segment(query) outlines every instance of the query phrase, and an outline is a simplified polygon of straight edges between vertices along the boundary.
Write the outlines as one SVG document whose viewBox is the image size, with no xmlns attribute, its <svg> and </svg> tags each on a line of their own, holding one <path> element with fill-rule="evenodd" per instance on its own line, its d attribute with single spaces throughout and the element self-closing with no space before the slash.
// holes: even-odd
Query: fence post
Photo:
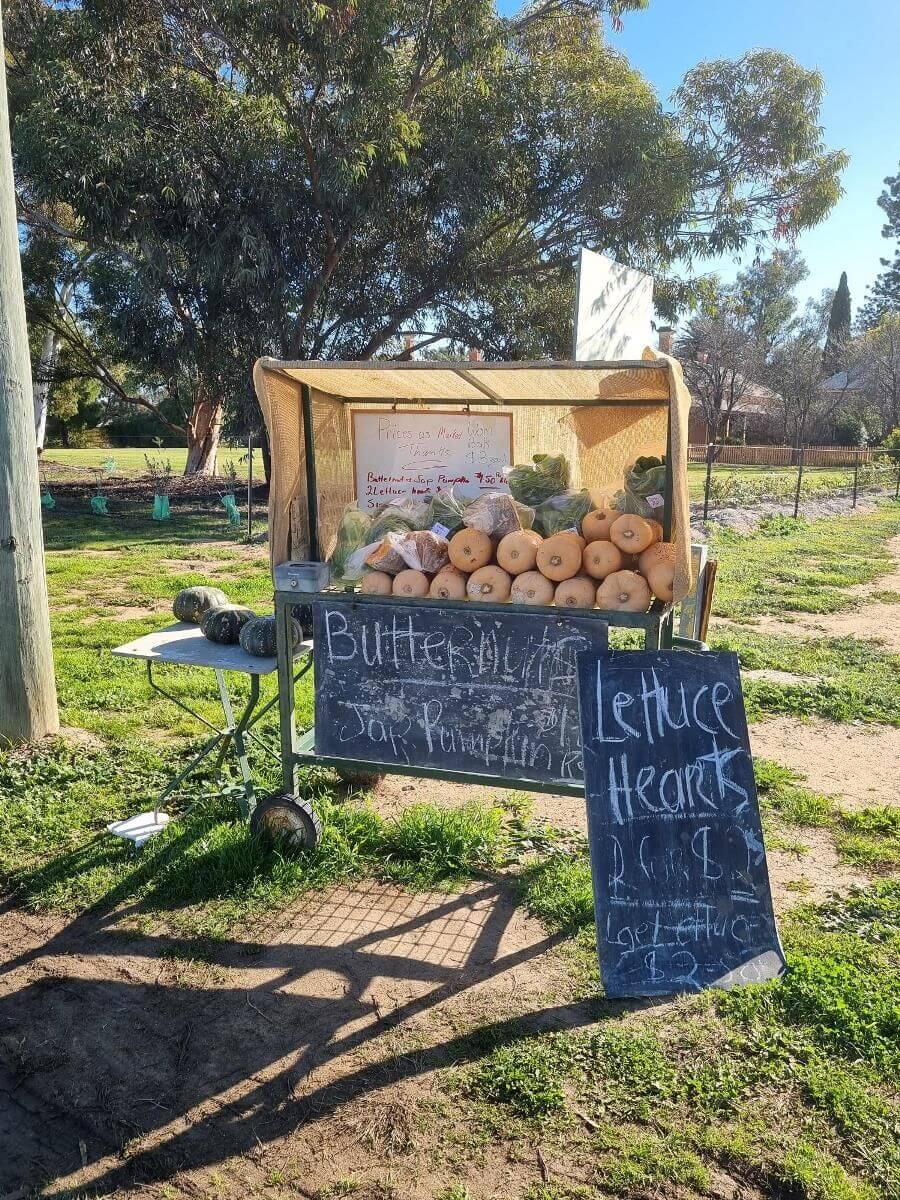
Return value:
<svg viewBox="0 0 900 1200">
<path fill-rule="evenodd" d="M 248 435 L 248 473 L 247 496 L 247 538 L 248 542 L 252 542 L 253 508 L 253 435 L 252 432 Z"/>
<path fill-rule="evenodd" d="M 714 443 L 710 442 L 707 444 L 706 465 L 706 472 L 704 494 L 703 519 L 705 523 L 708 517 L 709 497 L 711 482 L 711 478 L 714 454 Z"/>
<path fill-rule="evenodd" d="M 804 457 L 804 446 L 797 447 L 798 455 L 798 472 L 793 515 L 796 520 L 799 514 L 799 507 L 801 490 L 803 473 Z"/>
<path fill-rule="evenodd" d="M 898 460 L 897 478 L 896 482 L 895 493 L 895 499 L 900 499 L 900 460 Z"/>
<path fill-rule="evenodd" d="M 857 504 L 858 488 L 859 458 L 860 451 L 857 450 L 854 462 L 853 490 L 852 507 L 856 508 Z"/>
</svg>

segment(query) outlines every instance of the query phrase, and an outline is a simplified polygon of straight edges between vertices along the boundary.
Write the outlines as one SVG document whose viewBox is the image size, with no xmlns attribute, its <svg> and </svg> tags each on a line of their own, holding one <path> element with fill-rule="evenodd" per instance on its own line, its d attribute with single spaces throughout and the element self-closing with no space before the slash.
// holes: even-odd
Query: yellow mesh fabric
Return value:
<svg viewBox="0 0 900 1200">
<path fill-rule="evenodd" d="M 536 452 L 564 454 L 571 464 L 573 488 L 587 487 L 598 500 L 622 488 L 623 468 L 640 455 L 665 453 L 667 426 L 671 414 L 673 489 L 673 537 L 677 546 L 674 596 L 677 601 L 691 590 L 690 528 L 687 482 L 687 422 L 690 400 L 677 360 L 649 351 L 644 355 L 666 365 L 669 388 L 669 407 L 640 404 L 641 399 L 652 398 L 652 372 L 610 370 L 600 383 L 606 399 L 626 402 L 617 407 L 517 406 L 506 408 L 488 404 L 471 406 L 472 411 L 513 412 L 514 461 L 527 463 Z M 272 459 L 272 478 L 270 488 L 270 552 L 273 565 L 289 558 L 307 558 L 309 550 L 305 469 L 300 383 L 271 364 L 256 363 L 254 381 L 269 434 Z M 350 404 L 313 388 L 311 395 L 316 463 L 320 548 L 326 556 L 330 553 L 344 508 L 355 501 L 351 439 Z M 421 407 L 414 404 L 366 405 L 366 409 L 392 408 L 402 411 Z"/>
</svg>

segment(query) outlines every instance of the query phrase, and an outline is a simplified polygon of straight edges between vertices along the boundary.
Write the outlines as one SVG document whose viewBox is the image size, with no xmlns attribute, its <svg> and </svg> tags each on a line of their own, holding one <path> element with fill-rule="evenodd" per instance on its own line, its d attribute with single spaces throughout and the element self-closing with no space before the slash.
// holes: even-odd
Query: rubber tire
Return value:
<svg viewBox="0 0 900 1200">
<path fill-rule="evenodd" d="M 290 794 L 268 796 L 257 802 L 250 819 L 250 827 L 252 835 L 292 851 L 313 849 L 321 839 L 321 823 L 309 802 Z"/>
</svg>

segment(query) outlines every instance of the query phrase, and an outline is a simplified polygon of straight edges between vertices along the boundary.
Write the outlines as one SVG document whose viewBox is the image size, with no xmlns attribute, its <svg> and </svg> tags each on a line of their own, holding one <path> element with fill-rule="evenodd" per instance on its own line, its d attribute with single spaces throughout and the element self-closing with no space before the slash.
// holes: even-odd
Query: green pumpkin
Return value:
<svg viewBox="0 0 900 1200">
<path fill-rule="evenodd" d="M 254 619 L 255 615 L 249 608 L 229 604 L 209 609 L 204 615 L 201 622 L 201 629 L 204 637 L 213 642 L 225 645 L 237 645 L 241 630 L 248 622 Z"/>
<path fill-rule="evenodd" d="M 229 604 L 228 597 L 219 588 L 200 586 L 185 588 L 177 594 L 173 606 L 173 612 L 177 619 L 183 622 L 200 623 L 204 614 L 211 609 Z"/>
<path fill-rule="evenodd" d="M 277 624 L 275 616 L 259 616 L 248 622 L 240 631 L 239 644 L 248 655 L 259 657 L 271 657 L 276 654 L 277 638 Z M 292 649 L 302 640 L 302 631 L 298 620 L 291 619 L 291 629 Z"/>
</svg>

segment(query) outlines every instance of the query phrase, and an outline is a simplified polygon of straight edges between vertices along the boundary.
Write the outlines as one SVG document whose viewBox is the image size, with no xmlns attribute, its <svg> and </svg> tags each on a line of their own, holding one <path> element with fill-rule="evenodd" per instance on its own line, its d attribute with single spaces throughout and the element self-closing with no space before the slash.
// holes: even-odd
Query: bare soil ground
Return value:
<svg viewBox="0 0 900 1200">
<path fill-rule="evenodd" d="M 433 1082 L 434 1069 L 469 1059 L 468 1033 L 474 1026 L 503 1028 L 521 1015 L 533 1031 L 587 1024 L 595 1018 L 590 1005 L 570 1003 L 554 938 L 517 908 L 508 883 L 486 880 L 457 893 L 417 893 L 372 883 L 336 888 L 307 897 L 263 926 L 211 948 L 158 933 L 143 937 L 129 932 L 112 916 L 89 914 L 68 924 L 6 911 L 0 919 L 6 961 L 0 980 L 0 1144 L 0 1194 L 40 1188 L 42 1195 L 72 1195 L 88 1190 L 153 1195 L 164 1180 L 177 1190 L 161 1194 L 226 1195 L 283 1179 L 290 1195 L 313 1196 L 342 1177 L 393 1185 L 400 1196 L 425 1200 L 447 1183 L 416 1136 L 416 1111 L 446 1101 Z M 486 1163 L 477 1165 L 475 1176 L 484 1187 Z"/>
</svg>

